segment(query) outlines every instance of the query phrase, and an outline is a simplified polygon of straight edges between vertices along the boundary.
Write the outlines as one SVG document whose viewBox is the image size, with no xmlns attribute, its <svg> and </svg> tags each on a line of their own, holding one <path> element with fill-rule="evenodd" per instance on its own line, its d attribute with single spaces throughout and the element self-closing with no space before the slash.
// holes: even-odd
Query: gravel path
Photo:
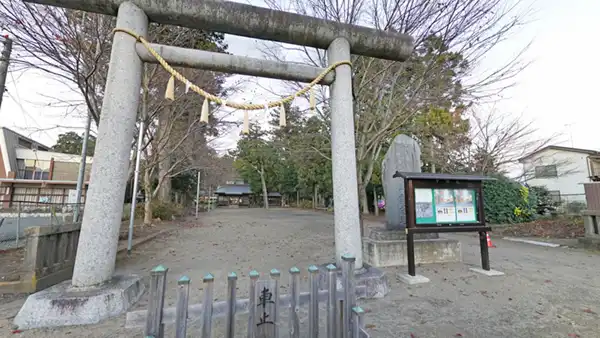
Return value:
<svg viewBox="0 0 600 338">
<path fill-rule="evenodd" d="M 396 272 L 405 272 L 405 268 L 388 269 L 392 292 L 383 300 L 368 300 L 360 303 L 368 312 L 366 322 L 373 337 L 600 337 L 600 255 L 576 249 L 542 247 L 493 239 L 498 248 L 491 249 L 492 268 L 506 272 L 506 276 L 489 278 L 472 272 L 467 268 L 479 265 L 479 253 L 477 236 L 467 235 L 448 235 L 462 241 L 464 262 L 459 264 L 443 264 L 418 267 L 418 273 L 430 277 L 431 283 L 415 286 L 406 286 L 395 279 Z M 136 273 L 146 277 L 153 266 L 163 264 L 169 268 L 167 305 L 172 306 L 175 301 L 176 280 L 183 274 L 192 278 L 191 303 L 200 303 L 202 295 L 202 276 L 210 271 L 217 279 L 215 299 L 224 300 L 226 273 L 236 271 L 240 277 L 238 295 L 246 298 L 247 282 L 246 273 L 252 269 L 265 272 L 274 267 L 286 271 L 292 266 L 299 266 L 306 277 L 306 267 L 311 264 L 329 262 L 334 259 L 333 230 L 333 217 L 327 214 L 296 210 L 280 210 L 237 209 L 233 210 L 217 210 L 203 217 L 196 227 L 188 227 L 137 248 L 131 258 L 120 257 L 117 270 L 122 273 Z M 10 318 L 15 315 L 24 300 L 20 299 L 0 307 L 0 335 L 15 337 L 141 337 L 142 329 L 124 329 L 124 316 L 91 326 L 26 331 L 17 335 L 10 334 Z M 146 294 L 134 310 L 143 309 L 147 303 Z M 198 333 L 198 323 L 191 323 L 188 333 Z M 222 331 L 216 331 L 213 337 L 222 337 Z M 284 273 L 281 280 L 287 281 L 288 275 Z M 221 322 L 216 322 L 213 327 L 223 326 Z M 238 323 L 241 332 L 243 317 Z"/>
</svg>

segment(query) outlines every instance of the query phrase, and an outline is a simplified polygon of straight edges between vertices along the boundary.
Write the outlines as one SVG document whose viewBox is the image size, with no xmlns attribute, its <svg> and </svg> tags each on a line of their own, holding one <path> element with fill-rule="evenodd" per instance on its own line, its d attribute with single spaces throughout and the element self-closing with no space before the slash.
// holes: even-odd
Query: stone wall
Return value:
<svg viewBox="0 0 600 338">
<path fill-rule="evenodd" d="M 73 270 L 79 238 L 80 228 L 80 223 L 54 226 L 37 227 L 33 227 L 26 229 L 27 242 L 25 248 L 25 259 L 21 271 L 19 271 L 20 277 L 18 281 L 4 282 L 0 282 L 0 293 L 33 293 L 72 278 Z"/>
</svg>

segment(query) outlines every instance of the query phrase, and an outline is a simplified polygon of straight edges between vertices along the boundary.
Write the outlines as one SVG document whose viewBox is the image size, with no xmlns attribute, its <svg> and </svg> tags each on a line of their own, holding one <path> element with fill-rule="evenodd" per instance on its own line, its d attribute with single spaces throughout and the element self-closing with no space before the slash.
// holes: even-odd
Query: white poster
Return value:
<svg viewBox="0 0 600 338">
<path fill-rule="evenodd" d="M 452 223 L 456 222 L 456 210 L 454 200 L 454 195 L 452 190 L 446 189 L 435 189 L 436 223 Z"/>
<path fill-rule="evenodd" d="M 425 219 L 434 217 L 433 210 L 433 194 L 431 189 L 415 189 L 415 203 L 416 215 L 417 223 L 419 219 Z"/>
<path fill-rule="evenodd" d="M 473 194 L 472 190 L 462 189 L 458 189 L 454 191 L 456 202 L 456 217 L 458 222 L 476 222 L 476 216 L 473 198 Z"/>
</svg>

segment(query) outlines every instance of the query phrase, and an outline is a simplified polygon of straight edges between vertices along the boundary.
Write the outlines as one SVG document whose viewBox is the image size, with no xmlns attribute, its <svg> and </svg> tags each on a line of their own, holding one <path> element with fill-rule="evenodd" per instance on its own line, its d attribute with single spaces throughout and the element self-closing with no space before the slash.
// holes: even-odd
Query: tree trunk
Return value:
<svg viewBox="0 0 600 338">
<path fill-rule="evenodd" d="M 431 173 L 436 173 L 436 166 L 434 162 L 434 154 L 435 156 L 434 147 L 434 141 L 432 136 L 430 151 L 430 158 L 431 164 L 430 162 L 431 168 Z"/>
<path fill-rule="evenodd" d="M 260 175 L 262 188 L 263 196 L 263 200 L 265 209 L 269 209 L 268 197 L 268 193 L 267 189 L 266 182 L 264 175 L 264 169 L 261 164 L 261 168 Z"/>
<path fill-rule="evenodd" d="M 313 209 L 316 209 L 318 206 L 318 195 L 319 187 L 316 183 L 314 186 L 313 197 Z"/>
<path fill-rule="evenodd" d="M 169 176 L 169 172 L 171 164 L 171 158 L 168 145 L 169 144 L 168 135 L 163 134 L 168 128 L 168 117 L 170 110 L 165 108 L 164 107 L 159 115 L 159 126 L 158 131 L 159 135 L 158 140 L 159 147 L 158 152 L 159 152 L 158 157 L 160 159 L 158 162 L 159 191 L 158 198 L 160 202 L 169 203 L 172 201 L 171 194 L 172 187 L 171 180 Z"/>
<path fill-rule="evenodd" d="M 300 201 L 299 192 L 297 189 L 296 194 L 296 207 L 299 208 L 300 206 Z"/>
<path fill-rule="evenodd" d="M 374 211 L 375 216 L 379 216 L 378 200 L 377 196 L 376 189 L 374 189 L 373 199 Z"/>
<path fill-rule="evenodd" d="M 362 214 L 368 215 L 369 214 L 368 199 L 366 188 L 366 186 L 360 183 L 359 188 L 359 192 L 360 204 L 362 208 Z"/>
<path fill-rule="evenodd" d="M 144 183 L 145 198 L 144 209 L 144 225 L 151 225 L 152 223 L 152 186 L 150 174 L 150 169 L 145 167 L 144 171 L 144 175 L 143 179 Z"/>
</svg>

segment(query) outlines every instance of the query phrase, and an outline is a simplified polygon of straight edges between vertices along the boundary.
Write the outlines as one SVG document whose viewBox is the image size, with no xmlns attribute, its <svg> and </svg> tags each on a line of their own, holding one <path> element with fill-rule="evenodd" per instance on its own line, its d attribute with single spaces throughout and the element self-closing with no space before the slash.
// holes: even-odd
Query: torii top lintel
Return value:
<svg viewBox="0 0 600 338">
<path fill-rule="evenodd" d="M 359 26 L 346 24 L 288 12 L 274 10 L 235 2 L 208 0 L 129 0 L 143 10 L 151 21 L 163 24 L 177 25 L 190 28 L 211 30 L 235 35 L 325 49 L 335 38 L 344 37 L 349 41 L 353 54 L 397 61 L 405 61 L 413 51 L 413 39 L 408 35 Z M 116 16 L 120 4 L 127 0 L 24 0 L 30 2 Z"/>
</svg>

